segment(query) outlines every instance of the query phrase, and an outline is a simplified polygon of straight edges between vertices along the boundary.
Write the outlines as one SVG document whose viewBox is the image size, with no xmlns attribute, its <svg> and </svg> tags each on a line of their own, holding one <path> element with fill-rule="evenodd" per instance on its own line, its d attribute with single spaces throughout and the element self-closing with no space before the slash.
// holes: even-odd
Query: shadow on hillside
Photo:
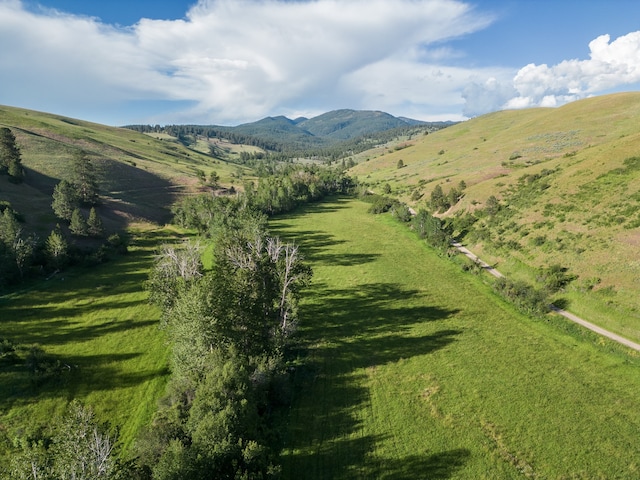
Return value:
<svg viewBox="0 0 640 480">
<path fill-rule="evenodd" d="M 126 163 L 109 160 L 104 160 L 101 165 L 102 173 L 99 184 L 103 205 L 107 211 L 104 215 L 109 219 L 122 222 L 122 227 L 125 227 L 129 220 L 145 220 L 160 224 L 168 222 L 171 217 L 170 208 L 184 189 L 180 186 L 176 185 L 159 176 Z"/>
<path fill-rule="evenodd" d="M 98 170 L 98 191 L 100 199 L 97 209 L 108 232 L 124 230 L 131 221 L 144 220 L 163 225 L 171 219 L 170 207 L 184 191 L 184 187 L 170 182 L 159 176 L 142 169 L 126 163 L 108 159 L 102 159 L 95 162 Z M 60 180 L 26 167 L 25 184 L 35 189 L 45 198 L 50 199 L 54 189 Z M 67 172 L 67 179 L 70 179 L 71 172 Z M 50 230 L 55 224 L 45 227 Z"/>
</svg>

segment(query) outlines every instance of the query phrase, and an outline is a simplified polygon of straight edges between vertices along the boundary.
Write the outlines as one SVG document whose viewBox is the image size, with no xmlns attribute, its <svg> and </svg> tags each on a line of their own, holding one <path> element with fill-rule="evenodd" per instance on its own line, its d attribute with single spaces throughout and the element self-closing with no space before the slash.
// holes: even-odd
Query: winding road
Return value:
<svg viewBox="0 0 640 480">
<path fill-rule="evenodd" d="M 634 342 L 587 321 L 567 311 L 559 308 L 551 304 L 551 310 L 556 313 L 592 331 L 610 339 L 636 351 L 640 351 L 640 344 Z M 502 278 L 505 276 L 490 265 L 483 261 L 461 244 L 458 242 L 452 242 L 452 245 L 459 251 L 473 261 L 477 263 L 486 271 L 497 278 Z"/>
</svg>

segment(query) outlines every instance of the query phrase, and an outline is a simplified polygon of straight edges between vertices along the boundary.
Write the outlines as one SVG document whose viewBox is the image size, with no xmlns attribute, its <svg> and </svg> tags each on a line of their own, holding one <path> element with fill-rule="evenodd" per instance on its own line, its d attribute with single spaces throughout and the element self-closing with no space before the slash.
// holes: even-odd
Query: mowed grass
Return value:
<svg viewBox="0 0 640 480">
<path fill-rule="evenodd" d="M 640 477 L 640 412 L 637 407 L 640 388 L 640 361 L 624 349 L 612 353 L 589 338 L 558 327 L 557 321 L 532 320 L 516 313 L 476 277 L 461 272 L 458 266 L 429 250 L 404 226 L 385 216 L 367 215 L 367 203 L 343 199 L 309 208 L 271 223 L 275 232 L 300 244 L 313 268 L 315 277 L 301 307 L 300 345 L 294 402 L 284 432 L 283 477 L 314 479 L 380 478 L 389 479 L 636 478 Z"/>
<path fill-rule="evenodd" d="M 146 228 L 135 233 L 129 253 L 95 268 L 68 270 L 19 292 L 0 297 L 0 337 L 7 338 L 24 348 L 37 344 L 52 358 L 61 361 L 64 366 L 60 375 L 50 379 L 39 380 L 30 373 L 22 361 L 0 363 L 0 432 L 10 441 L 21 435 L 30 434 L 51 423 L 56 416 L 63 414 L 69 401 L 76 399 L 93 408 L 101 422 L 106 422 L 119 431 L 118 438 L 126 454 L 141 426 L 148 423 L 168 378 L 168 351 L 164 333 L 158 328 L 160 311 L 147 303 L 147 293 L 142 289 L 158 242 L 175 239 L 173 232 Z"/>
</svg>

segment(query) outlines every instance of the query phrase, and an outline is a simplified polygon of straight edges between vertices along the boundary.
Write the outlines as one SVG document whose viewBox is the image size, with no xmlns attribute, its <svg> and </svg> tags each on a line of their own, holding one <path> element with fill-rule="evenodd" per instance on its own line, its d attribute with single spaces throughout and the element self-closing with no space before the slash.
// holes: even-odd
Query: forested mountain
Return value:
<svg viewBox="0 0 640 480">
<path fill-rule="evenodd" d="M 231 142 L 257 146 L 268 151 L 284 152 L 314 150 L 325 148 L 331 149 L 344 142 L 353 142 L 366 136 L 383 138 L 386 132 L 394 131 L 397 136 L 403 128 L 423 127 L 425 131 L 433 131 L 450 125 L 454 122 L 428 122 L 396 117 L 380 111 L 362 111 L 344 109 L 332 111 L 312 118 L 299 117 L 295 121 L 284 116 L 268 117 L 257 121 L 236 126 L 170 125 L 165 126 L 137 125 L 125 126 L 131 129 L 146 133 L 155 132 L 164 132 L 176 137 L 187 135 L 200 135 L 209 138 L 215 137 L 224 138 Z"/>
</svg>

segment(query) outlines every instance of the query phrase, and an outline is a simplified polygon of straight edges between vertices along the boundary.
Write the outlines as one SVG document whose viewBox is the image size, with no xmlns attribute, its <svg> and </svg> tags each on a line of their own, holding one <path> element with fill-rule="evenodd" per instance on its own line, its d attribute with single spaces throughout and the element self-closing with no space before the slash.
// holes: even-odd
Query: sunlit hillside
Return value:
<svg viewBox="0 0 640 480">
<path fill-rule="evenodd" d="M 637 340 L 640 336 L 640 159 L 640 93 L 623 93 L 587 99 L 554 109 L 535 109 L 492 113 L 413 140 L 404 148 L 388 146 L 362 156 L 352 173 L 380 193 L 388 182 L 394 194 L 415 207 L 429 207 L 430 196 L 435 186 L 440 185 L 445 195 L 464 181 L 461 200 L 441 215 L 447 219 L 485 208 L 487 200 L 493 194 L 500 202 L 501 213 L 493 218 L 481 216 L 464 239 L 467 245 L 510 276 L 535 281 L 537 268 L 558 263 L 578 277 L 563 295 L 570 309 L 605 323 L 614 330 Z"/>
<path fill-rule="evenodd" d="M 163 222 L 169 219 L 169 207 L 179 195 L 200 190 L 199 174 L 207 177 L 214 171 L 218 174 L 221 183 L 228 186 L 242 182 L 237 179 L 238 167 L 179 143 L 173 138 L 160 139 L 125 129 L 106 126 L 50 114 L 10 107 L 0 106 L 0 127 L 8 127 L 15 136 L 26 171 L 24 184 L 13 184 L 4 179 L 0 188 L 0 199 L 10 202 L 25 218 L 27 227 L 39 233 L 47 233 L 56 221 L 50 206 L 53 188 L 61 179 L 69 179 L 71 162 L 75 152 L 84 151 L 96 170 L 100 198 L 100 213 L 108 227 L 121 228 L 136 220 Z"/>
</svg>

